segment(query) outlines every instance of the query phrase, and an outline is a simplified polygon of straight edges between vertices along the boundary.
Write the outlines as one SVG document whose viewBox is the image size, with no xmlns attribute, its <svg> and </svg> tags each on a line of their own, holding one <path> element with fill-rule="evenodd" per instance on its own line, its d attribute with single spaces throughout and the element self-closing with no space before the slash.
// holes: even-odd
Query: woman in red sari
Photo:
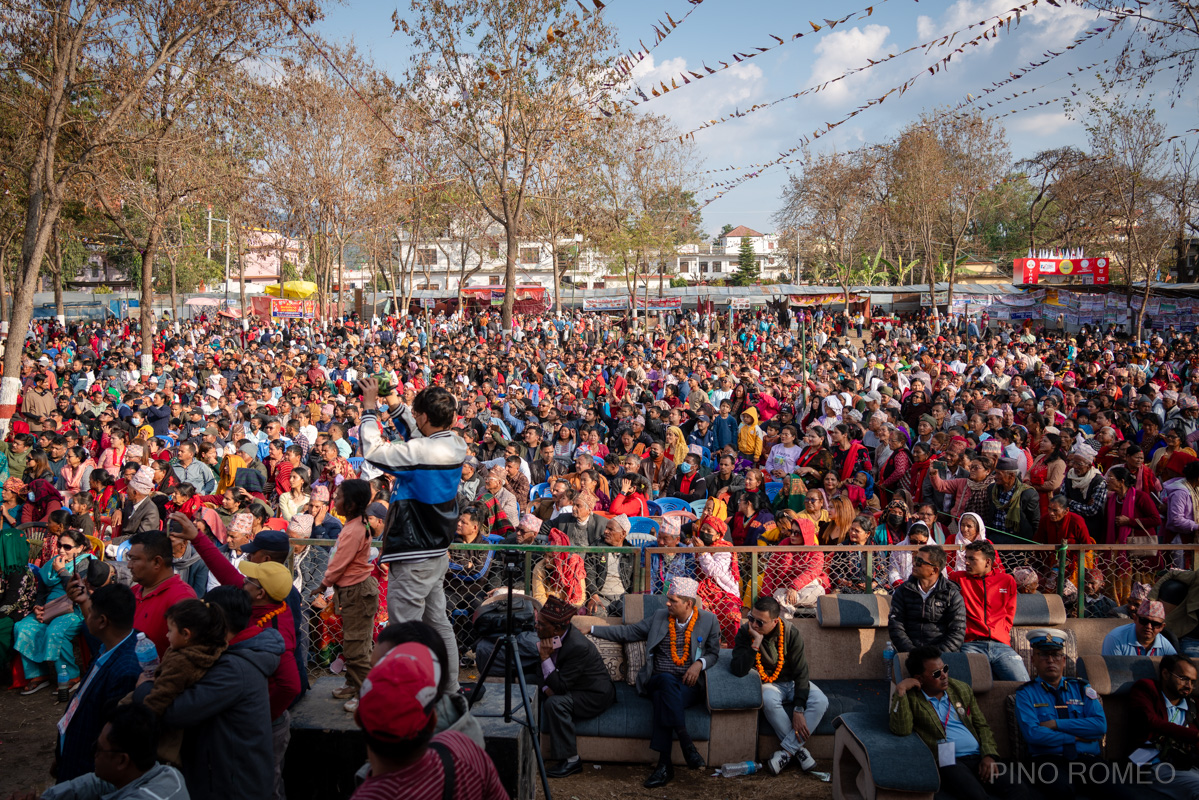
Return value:
<svg viewBox="0 0 1199 800">
<path fill-rule="evenodd" d="M 726 522 L 713 516 L 704 516 L 694 527 L 694 534 L 689 544 L 694 547 L 714 547 L 731 549 L 726 553 L 710 552 L 696 553 L 695 577 L 699 582 L 698 594 L 706 609 L 715 614 L 720 623 L 723 647 L 731 647 L 741 622 L 741 603 L 739 596 L 740 575 L 736 555 L 731 550 L 732 544 L 724 538 L 727 528 Z"/>
<path fill-rule="evenodd" d="M 1029 463 L 1028 484 L 1037 490 L 1040 502 L 1041 520 L 1045 519 L 1050 499 L 1061 489 L 1068 467 L 1061 445 L 1061 436 L 1051 433 L 1046 433 L 1041 436 L 1037 457 Z"/>
</svg>

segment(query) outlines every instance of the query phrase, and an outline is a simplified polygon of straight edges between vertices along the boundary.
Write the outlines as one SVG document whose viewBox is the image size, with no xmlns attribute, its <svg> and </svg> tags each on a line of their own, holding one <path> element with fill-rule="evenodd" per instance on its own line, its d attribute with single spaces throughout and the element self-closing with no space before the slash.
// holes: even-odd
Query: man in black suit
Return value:
<svg viewBox="0 0 1199 800">
<path fill-rule="evenodd" d="M 546 771 L 550 777 L 563 777 L 582 771 L 582 762 L 577 754 L 575 721 L 595 718 L 615 702 L 615 689 L 596 646 L 570 623 L 577 609 L 556 596 L 550 596 L 536 617 L 536 632 L 539 638 L 539 655 L 542 661 L 545 725 L 550 744 L 549 760 L 561 760 L 557 766 Z"/>
</svg>

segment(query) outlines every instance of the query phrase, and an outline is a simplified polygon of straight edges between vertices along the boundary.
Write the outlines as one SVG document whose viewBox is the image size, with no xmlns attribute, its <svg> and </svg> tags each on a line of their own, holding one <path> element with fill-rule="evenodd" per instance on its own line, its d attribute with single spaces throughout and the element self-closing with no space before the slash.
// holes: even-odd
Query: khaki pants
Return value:
<svg viewBox="0 0 1199 800">
<path fill-rule="evenodd" d="M 378 602 L 379 588 L 377 580 L 371 576 L 362 582 L 351 586 L 335 588 L 335 611 L 340 615 L 342 623 L 342 654 L 345 665 L 346 684 L 355 689 L 360 689 L 369 671 L 369 662 L 373 638 L 373 625 Z"/>
</svg>

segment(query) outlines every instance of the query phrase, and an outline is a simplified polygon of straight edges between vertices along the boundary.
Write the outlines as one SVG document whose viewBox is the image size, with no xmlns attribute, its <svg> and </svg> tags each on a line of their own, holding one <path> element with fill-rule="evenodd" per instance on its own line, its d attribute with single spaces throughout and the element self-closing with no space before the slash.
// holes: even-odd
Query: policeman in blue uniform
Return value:
<svg viewBox="0 0 1199 800">
<path fill-rule="evenodd" d="M 1111 766 L 1101 755 L 1102 740 L 1106 732 L 1106 717 L 1099 696 L 1085 680 L 1064 677 L 1066 633 L 1057 629 L 1039 629 L 1029 633 L 1035 677 L 1017 690 L 1015 700 L 1017 723 L 1031 762 L 1030 776 L 1044 798 L 1055 800 L 1080 797 L 1124 798 L 1132 795 L 1115 778 Z"/>
</svg>

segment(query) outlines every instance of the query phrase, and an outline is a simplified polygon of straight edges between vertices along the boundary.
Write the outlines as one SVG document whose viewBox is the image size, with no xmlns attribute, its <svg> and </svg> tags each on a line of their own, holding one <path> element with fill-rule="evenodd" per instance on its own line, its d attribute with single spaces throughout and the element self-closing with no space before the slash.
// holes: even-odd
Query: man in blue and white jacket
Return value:
<svg viewBox="0 0 1199 800">
<path fill-rule="evenodd" d="M 374 377 L 361 380 L 364 410 L 358 431 L 365 461 L 395 478 L 384 528 L 381 562 L 389 565 L 388 610 L 390 622 L 420 620 L 433 627 L 445 641 L 449 665 L 458 664 L 458 648 L 447 614 L 443 580 L 448 567 L 448 549 L 456 531 L 458 514 L 457 493 L 467 452 L 465 441 L 451 429 L 458 411 L 454 397 L 442 387 L 428 387 L 415 396 L 411 410 L 401 403 L 389 409 L 390 417 L 401 420 L 410 433 L 409 441 L 388 441 L 377 418 L 378 385 Z M 456 670 L 451 668 L 447 693 L 458 691 Z"/>
</svg>

